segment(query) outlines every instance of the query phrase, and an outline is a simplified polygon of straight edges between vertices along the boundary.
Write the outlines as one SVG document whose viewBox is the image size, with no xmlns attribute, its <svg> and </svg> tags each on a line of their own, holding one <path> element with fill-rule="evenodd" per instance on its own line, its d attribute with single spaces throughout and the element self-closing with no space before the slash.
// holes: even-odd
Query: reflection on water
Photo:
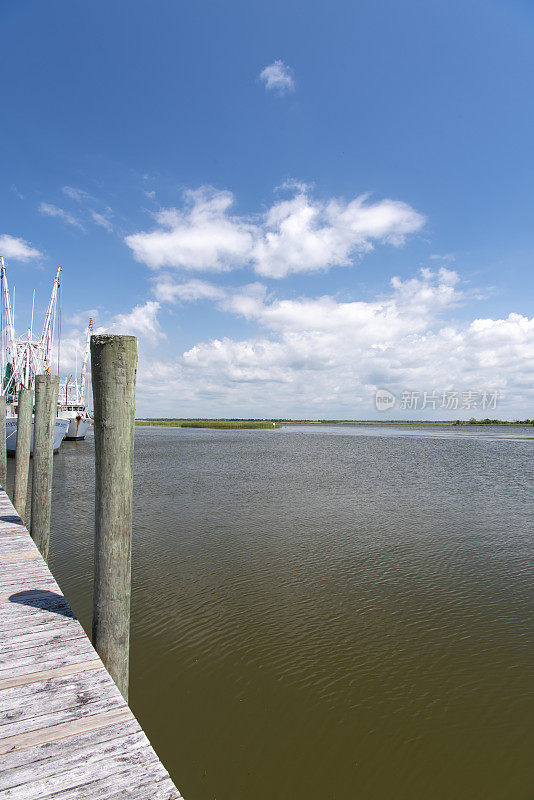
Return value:
<svg viewBox="0 0 534 800">
<path fill-rule="evenodd" d="M 131 705 L 187 800 L 304 800 L 310 797 L 415 800 L 523 800 L 532 796 L 529 688 L 527 672 L 530 639 L 532 532 L 531 506 L 533 442 L 505 438 L 532 435 L 532 429 L 412 431 L 342 428 L 289 427 L 271 431 L 225 431 L 136 428 Z M 87 630 L 90 625 L 94 482 L 92 438 L 84 443 L 65 443 L 55 461 L 51 567 Z"/>
</svg>

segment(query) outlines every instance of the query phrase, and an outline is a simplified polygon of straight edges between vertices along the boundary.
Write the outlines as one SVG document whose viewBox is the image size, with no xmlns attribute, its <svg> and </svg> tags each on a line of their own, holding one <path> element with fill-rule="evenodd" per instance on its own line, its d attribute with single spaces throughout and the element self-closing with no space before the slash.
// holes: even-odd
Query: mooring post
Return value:
<svg viewBox="0 0 534 800">
<path fill-rule="evenodd" d="M 6 490 L 7 466 L 6 437 L 6 399 L 5 395 L 1 395 L 0 398 L 0 486 Z"/>
<path fill-rule="evenodd" d="M 16 447 L 16 458 L 13 503 L 20 517 L 25 521 L 29 469 L 32 417 L 32 391 L 28 389 L 20 389 L 18 393 L 18 411 Z"/>
<path fill-rule="evenodd" d="M 90 341 L 94 410 L 95 458 L 95 556 L 93 618 L 93 644 L 125 699 L 128 695 L 131 576 L 131 549 L 134 429 L 137 346 L 136 336 L 93 335 Z"/>
<path fill-rule="evenodd" d="M 36 375 L 35 380 L 35 403 L 34 426 L 32 486 L 31 501 L 31 523 L 30 534 L 44 559 L 48 560 L 50 532 L 52 485 L 54 441 L 59 385 L 59 376 L 51 375 Z"/>
</svg>

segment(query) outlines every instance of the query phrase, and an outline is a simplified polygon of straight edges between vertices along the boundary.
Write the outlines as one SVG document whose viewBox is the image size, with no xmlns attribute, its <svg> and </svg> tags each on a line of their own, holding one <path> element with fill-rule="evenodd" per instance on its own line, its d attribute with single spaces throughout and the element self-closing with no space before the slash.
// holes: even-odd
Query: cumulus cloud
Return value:
<svg viewBox="0 0 534 800">
<path fill-rule="evenodd" d="M 136 258 L 154 269 L 169 267 L 199 271 L 224 271 L 250 265 L 257 273 L 266 277 L 281 278 L 293 273 L 326 270 L 335 266 L 347 266 L 360 254 L 371 250 L 376 243 L 388 243 L 395 246 L 402 245 L 406 236 L 421 230 L 425 218 L 405 202 L 388 199 L 372 202 L 365 194 L 347 202 L 339 199 L 319 200 L 311 195 L 309 186 L 293 185 L 295 193 L 291 198 L 278 201 L 262 214 L 254 218 L 231 214 L 234 199 L 232 193 L 207 187 L 185 193 L 185 207 L 164 209 L 155 214 L 156 228 L 151 231 L 132 234 L 124 239 Z"/>
<path fill-rule="evenodd" d="M 231 215 L 229 211 L 234 199 L 230 192 L 217 191 L 208 187 L 186 193 L 184 209 L 168 208 L 154 214 L 158 226 L 153 232 L 133 234 L 125 238 L 126 243 L 132 250 L 136 259 L 145 263 L 151 268 L 174 267 L 202 271 L 223 271 L 245 263 L 249 257 L 253 242 L 253 227 L 240 218 Z"/>
<path fill-rule="evenodd" d="M 181 397 L 180 413 L 245 415 L 369 417 L 373 412 L 373 398 L 376 388 L 388 388 L 399 396 L 402 391 L 500 391 L 504 403 L 495 414 L 530 416 L 534 395 L 530 380 L 534 366 L 534 318 L 512 313 L 501 319 L 480 318 L 461 323 L 450 321 L 451 313 L 465 299 L 458 273 L 444 268 L 435 272 L 425 269 L 415 276 L 404 280 L 393 278 L 388 294 L 368 301 L 343 301 L 329 295 L 291 299 L 275 298 L 259 282 L 230 291 L 205 282 L 179 284 L 178 299 L 183 302 L 209 297 L 219 308 L 258 325 L 258 335 L 241 339 L 225 337 L 199 342 L 174 359 L 152 360 L 140 366 L 140 383 L 161 380 L 162 396 L 172 391 Z M 471 416 L 475 411 L 439 411 L 441 417 Z M 171 409 L 162 407 L 162 413 L 171 413 Z"/>
<path fill-rule="evenodd" d="M 0 236 L 0 255 L 4 257 L 19 261 L 27 261 L 31 259 L 37 259 L 42 257 L 42 253 L 37 249 L 33 247 L 25 240 L 8 234 L 4 234 Z"/>
<path fill-rule="evenodd" d="M 295 90 L 295 82 L 292 74 L 292 70 L 281 60 L 275 60 L 273 63 L 265 67 L 260 73 L 260 79 L 264 81 L 266 90 L 270 91 L 274 91 L 281 95 Z"/>
<path fill-rule="evenodd" d="M 355 255 L 371 250 L 374 242 L 388 242 L 396 246 L 402 245 L 407 234 L 413 233 L 422 227 L 425 219 L 408 205 L 399 201 L 385 200 L 370 203 L 364 195 L 348 202 L 333 199 L 325 202 L 314 200 L 307 192 L 301 192 L 292 198 L 277 203 L 267 212 L 261 233 L 256 239 L 252 254 L 252 261 L 257 272 L 264 276 L 281 278 L 290 273 L 322 270 L 337 266 L 347 266 Z"/>
<path fill-rule="evenodd" d="M 137 335 L 144 338 L 153 343 L 165 337 L 160 325 L 158 318 L 158 314 L 160 309 L 160 302 L 150 300 L 145 303 L 137 305 L 129 313 L 116 315 L 109 323 L 98 328 L 99 333 L 107 332 L 128 335 Z"/>
<path fill-rule="evenodd" d="M 444 312 L 461 302 L 463 293 L 459 286 L 460 278 L 456 272 L 443 268 L 436 272 L 422 268 L 418 276 L 405 280 L 395 277 L 391 279 L 391 290 L 389 294 L 374 301 L 340 301 L 329 295 L 313 298 L 279 299 L 268 294 L 267 287 L 258 282 L 230 290 L 202 281 L 192 281 L 176 285 L 168 276 L 165 291 L 157 295 L 161 300 L 192 302 L 203 298 L 216 301 L 220 309 L 235 314 L 275 332 L 308 332 L 325 333 L 334 332 L 349 333 L 352 339 L 364 345 L 383 345 L 404 335 L 422 332 Z"/>
<path fill-rule="evenodd" d="M 78 228 L 84 230 L 82 223 L 65 210 L 55 205 L 43 202 L 41 202 L 39 206 L 39 212 L 46 216 L 59 218 L 60 219 L 67 224 Z"/>
</svg>

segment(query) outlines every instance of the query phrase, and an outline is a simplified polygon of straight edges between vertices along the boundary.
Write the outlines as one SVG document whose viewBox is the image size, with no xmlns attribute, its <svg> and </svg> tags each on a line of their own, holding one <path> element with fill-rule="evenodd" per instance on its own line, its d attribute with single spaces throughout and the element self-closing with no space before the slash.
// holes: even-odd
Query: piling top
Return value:
<svg viewBox="0 0 534 800">
<path fill-rule="evenodd" d="M 113 343 L 119 340 L 125 343 L 128 341 L 136 342 L 136 337 L 131 335 L 126 335 L 110 334 L 105 333 L 101 334 L 91 334 L 91 343 L 97 346 L 102 346 L 108 344 Z"/>
<path fill-rule="evenodd" d="M 180 800 L 181 796 L 151 746 L 146 736 L 103 665 L 4 491 L 0 490 L 0 653 L 0 726 L 1 796 L 22 800 L 33 798 L 48 800 L 61 796 L 91 800 L 106 798 L 133 798 L 137 800 Z"/>
</svg>

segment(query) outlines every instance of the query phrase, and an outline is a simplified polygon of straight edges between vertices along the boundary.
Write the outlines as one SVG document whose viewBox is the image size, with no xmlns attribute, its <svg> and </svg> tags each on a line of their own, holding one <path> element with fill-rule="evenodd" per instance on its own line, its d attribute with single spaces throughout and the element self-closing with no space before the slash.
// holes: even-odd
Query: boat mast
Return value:
<svg viewBox="0 0 534 800">
<path fill-rule="evenodd" d="M 2 287 L 2 295 L 6 316 L 6 323 L 8 340 L 8 344 L 11 351 L 10 357 L 14 359 L 16 352 L 14 325 L 8 286 L 4 260 L 3 256 L 0 260 L 0 264 Z"/>
<path fill-rule="evenodd" d="M 0 256 L 0 270 L 1 292 L 2 314 L 2 388 L 2 392 L 7 394 L 8 390 L 13 387 L 4 386 L 5 375 L 7 364 L 10 361 L 14 370 L 17 353 L 13 317 L 7 280 L 4 258 Z"/>
<path fill-rule="evenodd" d="M 91 317 L 89 320 L 87 331 L 86 344 L 82 366 L 80 380 L 80 386 L 79 403 L 83 405 L 85 402 L 85 393 L 86 377 L 90 345 L 90 338 L 93 332 L 93 322 Z"/>
<path fill-rule="evenodd" d="M 51 366 L 51 360 L 53 345 L 58 291 L 60 286 L 60 275 L 63 268 L 59 265 L 54 281 L 50 299 L 46 314 L 42 335 L 39 345 L 42 359 L 41 365 L 42 371 L 46 374 L 50 374 Z"/>
</svg>

